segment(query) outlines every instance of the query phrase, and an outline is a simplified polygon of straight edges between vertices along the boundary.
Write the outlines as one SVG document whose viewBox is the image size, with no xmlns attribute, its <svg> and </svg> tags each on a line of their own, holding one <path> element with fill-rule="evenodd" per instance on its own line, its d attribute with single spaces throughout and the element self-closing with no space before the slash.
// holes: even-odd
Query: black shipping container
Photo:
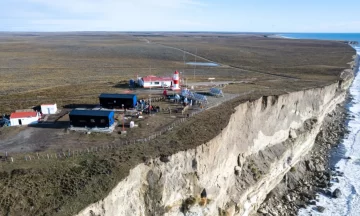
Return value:
<svg viewBox="0 0 360 216">
<path fill-rule="evenodd" d="M 122 109 L 122 105 L 124 105 L 124 108 L 129 109 L 129 108 L 133 108 L 135 107 L 137 102 L 137 98 L 135 94 L 104 94 L 106 93 L 99 95 L 99 100 L 101 107 L 111 109 L 117 108 L 118 109 Z"/>
</svg>

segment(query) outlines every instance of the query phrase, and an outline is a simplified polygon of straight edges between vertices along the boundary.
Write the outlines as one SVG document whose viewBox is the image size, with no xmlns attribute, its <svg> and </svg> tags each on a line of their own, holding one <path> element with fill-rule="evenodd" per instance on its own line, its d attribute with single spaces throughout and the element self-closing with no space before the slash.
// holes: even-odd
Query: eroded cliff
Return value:
<svg viewBox="0 0 360 216">
<path fill-rule="evenodd" d="M 343 80 L 324 87 L 300 91 L 278 96 L 263 97 L 256 100 L 243 103 L 236 107 L 227 126 L 215 138 L 193 149 L 179 152 L 165 158 L 155 158 L 137 166 L 131 170 L 129 175 L 116 186 L 106 198 L 89 206 L 80 212 L 78 216 L 99 215 L 210 215 L 248 215 L 255 211 L 263 201 L 268 193 L 280 182 L 285 174 L 305 155 L 310 151 L 326 114 L 334 110 L 336 105 L 344 101 L 347 89 L 352 81 L 352 75 Z"/>
</svg>

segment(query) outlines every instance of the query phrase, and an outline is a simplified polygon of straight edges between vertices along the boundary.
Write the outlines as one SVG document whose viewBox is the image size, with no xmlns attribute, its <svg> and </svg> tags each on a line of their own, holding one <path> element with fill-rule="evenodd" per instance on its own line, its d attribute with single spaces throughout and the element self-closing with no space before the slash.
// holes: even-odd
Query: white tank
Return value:
<svg viewBox="0 0 360 216">
<path fill-rule="evenodd" d="M 134 128 L 135 124 L 134 125 L 134 121 L 130 121 L 130 128 Z"/>
</svg>

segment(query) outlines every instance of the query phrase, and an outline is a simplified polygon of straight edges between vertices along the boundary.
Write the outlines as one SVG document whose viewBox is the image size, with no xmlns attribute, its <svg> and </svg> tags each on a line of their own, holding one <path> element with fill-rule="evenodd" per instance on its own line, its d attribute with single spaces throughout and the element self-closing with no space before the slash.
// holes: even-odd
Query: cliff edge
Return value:
<svg viewBox="0 0 360 216">
<path fill-rule="evenodd" d="M 247 101 L 235 107 L 228 123 L 217 136 L 196 148 L 178 152 L 172 155 L 151 159 L 138 165 L 130 171 L 129 175 L 114 188 L 106 198 L 83 209 L 77 216 L 100 215 L 243 215 L 249 215 L 257 210 L 268 194 L 283 178 L 286 173 L 312 149 L 315 139 L 323 123 L 324 117 L 335 109 L 337 105 L 345 100 L 346 92 L 353 79 L 352 71 L 347 70 L 344 78 L 337 82 L 323 87 L 294 92 L 277 96 L 264 96 L 253 101 Z"/>
</svg>

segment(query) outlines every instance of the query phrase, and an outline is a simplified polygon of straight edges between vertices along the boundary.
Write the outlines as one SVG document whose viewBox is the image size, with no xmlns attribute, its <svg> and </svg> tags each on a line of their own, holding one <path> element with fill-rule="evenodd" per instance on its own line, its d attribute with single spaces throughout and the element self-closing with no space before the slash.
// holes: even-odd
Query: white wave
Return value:
<svg viewBox="0 0 360 216">
<path fill-rule="evenodd" d="M 285 36 L 283 35 L 278 35 L 276 36 L 281 38 L 288 39 L 297 39 L 297 38 Z"/>
<path fill-rule="evenodd" d="M 317 204 L 326 208 L 324 212 L 322 213 L 317 212 L 310 207 L 299 211 L 300 216 L 314 215 L 344 216 L 360 216 L 360 143 L 360 73 L 358 73 L 355 78 L 350 90 L 353 100 L 349 108 L 349 112 L 350 116 L 354 116 L 354 118 L 350 119 L 348 123 L 348 128 L 351 132 L 342 141 L 346 151 L 346 156 L 350 156 L 352 159 L 348 160 L 343 158 L 335 165 L 338 166 L 340 171 L 344 172 L 344 177 L 339 177 L 340 183 L 335 183 L 331 188 L 331 192 L 337 188 L 341 190 L 342 194 L 341 198 L 333 199 L 319 194 L 319 201 Z M 355 47 L 359 56 L 360 51 L 360 47 Z"/>
</svg>

